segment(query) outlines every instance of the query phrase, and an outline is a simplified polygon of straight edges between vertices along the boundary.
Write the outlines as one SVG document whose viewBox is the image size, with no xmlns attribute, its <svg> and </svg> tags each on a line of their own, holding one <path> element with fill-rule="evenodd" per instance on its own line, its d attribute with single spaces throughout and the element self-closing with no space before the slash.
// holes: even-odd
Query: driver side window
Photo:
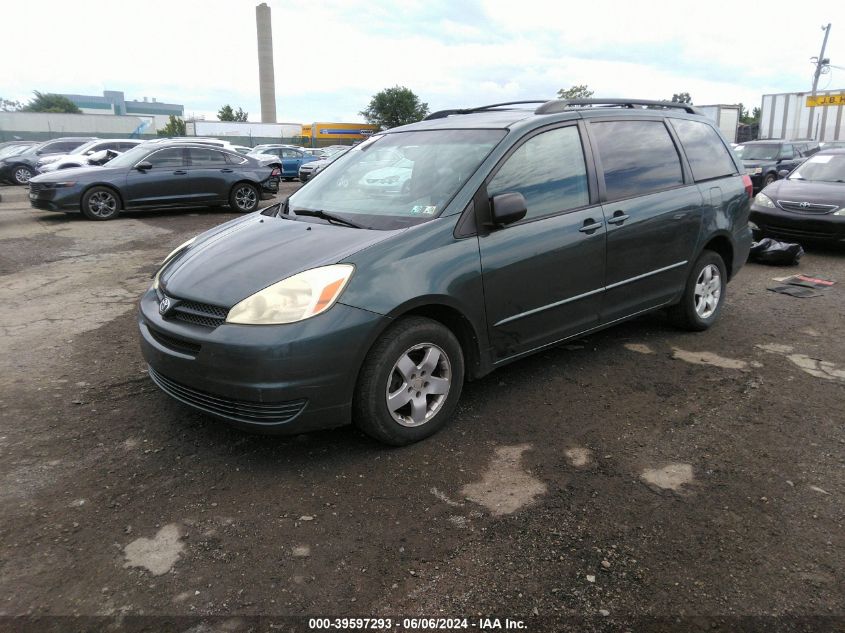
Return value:
<svg viewBox="0 0 845 633">
<path fill-rule="evenodd" d="M 792 145 L 782 145 L 780 153 L 778 157 L 780 159 L 794 159 L 795 155 Z"/>
<path fill-rule="evenodd" d="M 486 187 L 489 198 L 501 193 L 519 192 L 524 196 L 527 206 L 526 219 L 541 217 L 584 206 L 589 203 L 589 191 L 586 167 L 579 132 L 577 126 L 567 126 L 536 135 L 521 145 L 505 162 Z"/>
<path fill-rule="evenodd" d="M 152 164 L 153 168 L 175 168 L 184 166 L 184 160 L 183 156 L 184 150 L 181 148 L 169 148 L 154 153 L 146 158 L 146 161 Z"/>
</svg>

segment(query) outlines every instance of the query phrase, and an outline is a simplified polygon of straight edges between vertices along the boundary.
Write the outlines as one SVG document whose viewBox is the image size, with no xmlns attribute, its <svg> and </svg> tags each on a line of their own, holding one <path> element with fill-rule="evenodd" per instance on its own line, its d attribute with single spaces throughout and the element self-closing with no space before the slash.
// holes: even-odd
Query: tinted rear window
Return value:
<svg viewBox="0 0 845 633">
<path fill-rule="evenodd" d="M 683 147 L 695 180 L 700 181 L 731 175 L 737 173 L 737 169 L 729 154 L 728 150 L 714 129 L 708 124 L 696 121 L 677 119 L 671 119 L 671 123 L 677 133 Z"/>
<path fill-rule="evenodd" d="M 662 121 L 615 121 L 591 123 L 591 129 L 595 137 L 602 166 L 608 200 L 614 200 L 638 196 L 684 184 L 679 155 L 668 132 Z"/>
</svg>

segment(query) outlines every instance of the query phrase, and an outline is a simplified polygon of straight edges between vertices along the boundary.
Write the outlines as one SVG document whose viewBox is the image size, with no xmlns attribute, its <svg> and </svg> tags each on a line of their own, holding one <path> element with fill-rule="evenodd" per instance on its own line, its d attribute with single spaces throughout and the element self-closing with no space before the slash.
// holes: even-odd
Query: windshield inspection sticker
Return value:
<svg viewBox="0 0 845 633">
<path fill-rule="evenodd" d="M 436 212 L 437 206 L 432 206 L 417 205 L 412 207 L 410 213 L 414 215 L 432 215 Z"/>
</svg>

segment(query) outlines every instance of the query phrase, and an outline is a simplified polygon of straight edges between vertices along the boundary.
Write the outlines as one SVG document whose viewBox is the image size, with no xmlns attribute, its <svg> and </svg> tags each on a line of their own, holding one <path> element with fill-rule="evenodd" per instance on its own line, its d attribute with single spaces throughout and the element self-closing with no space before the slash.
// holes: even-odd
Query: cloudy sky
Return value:
<svg viewBox="0 0 845 633">
<path fill-rule="evenodd" d="M 392 85 L 407 85 L 433 110 L 511 100 L 553 98 L 558 88 L 587 83 L 599 96 L 668 99 L 675 92 L 688 91 L 696 104 L 743 102 L 747 106 L 759 105 L 763 93 L 809 90 L 813 68 L 808 58 L 819 54 L 823 23 L 833 22 L 826 56 L 837 66 L 821 79 L 820 88 L 845 88 L 845 2 L 834 0 L 794 2 L 657 2 L 626 0 L 581 2 L 470 0 L 267 0 L 272 9 L 278 117 L 283 122 L 356 121 L 373 94 Z M 141 4 L 110 0 L 29 0 L 4 3 L 0 74 L 0 97 L 27 101 L 32 91 L 99 94 L 105 89 L 124 91 L 127 99 L 147 97 L 185 105 L 186 113 L 212 117 L 224 102 L 248 111 L 252 120 L 260 120 L 254 0 L 147 0 Z"/>
</svg>

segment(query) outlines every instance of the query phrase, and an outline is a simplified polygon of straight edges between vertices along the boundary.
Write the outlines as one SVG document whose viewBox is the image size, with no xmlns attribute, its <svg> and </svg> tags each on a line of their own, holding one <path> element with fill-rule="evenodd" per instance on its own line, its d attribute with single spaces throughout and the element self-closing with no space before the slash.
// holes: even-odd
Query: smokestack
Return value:
<svg viewBox="0 0 845 633">
<path fill-rule="evenodd" d="M 276 105 L 273 56 L 271 9 L 266 3 L 260 3 L 256 8 L 256 17 L 259 72 L 259 85 L 261 105 L 261 121 L 265 123 L 276 123 Z"/>
</svg>

